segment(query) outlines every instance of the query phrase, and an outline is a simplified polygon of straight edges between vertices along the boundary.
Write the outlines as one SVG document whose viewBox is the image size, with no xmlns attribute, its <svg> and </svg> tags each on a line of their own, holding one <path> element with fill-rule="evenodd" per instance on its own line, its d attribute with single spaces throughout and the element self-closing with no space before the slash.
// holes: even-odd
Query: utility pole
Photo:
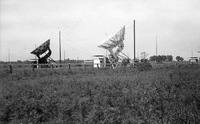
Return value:
<svg viewBox="0 0 200 124">
<path fill-rule="evenodd" d="M 133 34 L 134 46 L 134 63 L 136 61 L 135 52 L 136 52 L 135 47 L 136 49 L 135 44 L 135 21 L 134 19 L 133 26 Z"/>
<path fill-rule="evenodd" d="M 64 62 L 65 60 L 65 49 L 64 51 Z"/>
<path fill-rule="evenodd" d="M 60 66 L 61 68 L 61 31 L 59 31 L 59 56 L 60 62 L 59 60 Z"/>
<path fill-rule="evenodd" d="M 157 35 L 156 37 L 156 57 L 157 55 Z"/>
<path fill-rule="evenodd" d="M 2 61 L 1 56 L 2 51 L 1 46 L 1 39 L 0 42 L 0 61 Z"/>
<path fill-rule="evenodd" d="M 8 61 L 10 64 L 10 49 L 8 49 Z"/>
<path fill-rule="evenodd" d="M 107 48 L 106 50 L 106 58 L 107 56 Z M 106 40 L 107 38 L 107 32 L 106 34 Z"/>
</svg>

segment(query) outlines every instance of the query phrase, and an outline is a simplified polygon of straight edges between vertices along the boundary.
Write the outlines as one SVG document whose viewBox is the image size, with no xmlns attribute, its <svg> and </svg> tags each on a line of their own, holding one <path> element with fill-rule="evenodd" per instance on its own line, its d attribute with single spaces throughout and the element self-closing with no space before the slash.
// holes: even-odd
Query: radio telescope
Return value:
<svg viewBox="0 0 200 124">
<path fill-rule="evenodd" d="M 108 36 L 104 41 L 103 39 L 103 43 L 97 47 L 103 48 L 109 51 L 111 53 L 108 56 L 108 58 L 110 62 L 114 69 L 115 66 L 116 67 L 120 59 L 121 60 L 125 58 L 129 58 L 128 59 L 130 58 L 126 56 L 122 51 L 124 47 L 124 42 L 123 44 L 125 32 L 125 25 L 121 30 L 116 33 L 116 34 Z M 124 56 L 120 55 L 121 52 Z M 115 51 L 113 50 L 116 49 Z M 127 57 L 124 57 L 125 56 Z"/>
</svg>

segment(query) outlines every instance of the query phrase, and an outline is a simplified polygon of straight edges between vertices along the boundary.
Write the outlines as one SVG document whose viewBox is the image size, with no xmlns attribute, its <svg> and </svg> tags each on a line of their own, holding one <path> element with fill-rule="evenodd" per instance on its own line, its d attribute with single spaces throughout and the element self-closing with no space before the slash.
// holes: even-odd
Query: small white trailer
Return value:
<svg viewBox="0 0 200 124">
<path fill-rule="evenodd" d="M 93 56 L 94 68 L 101 68 L 106 67 L 110 65 L 110 63 L 107 57 L 103 55 L 95 55 Z"/>
<path fill-rule="evenodd" d="M 200 64 L 199 61 L 200 63 L 200 58 L 198 57 L 190 57 L 189 59 L 189 63 L 192 64 Z"/>
</svg>

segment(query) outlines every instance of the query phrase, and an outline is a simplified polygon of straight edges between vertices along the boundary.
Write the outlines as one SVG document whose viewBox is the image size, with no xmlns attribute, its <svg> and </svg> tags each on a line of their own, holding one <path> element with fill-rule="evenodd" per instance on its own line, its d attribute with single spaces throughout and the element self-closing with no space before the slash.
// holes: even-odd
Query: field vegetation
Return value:
<svg viewBox="0 0 200 124">
<path fill-rule="evenodd" d="M 200 67 L 197 65 L 192 66 L 188 65 L 180 65 L 178 66 L 171 66 L 159 68 L 153 68 L 150 70 L 133 68 L 105 69 L 79 69 L 73 70 L 63 69 L 59 70 L 57 69 L 53 70 L 49 69 L 39 70 L 31 71 L 33 70 L 16 70 L 12 73 L 4 71 L 0 71 L 0 122 L 14 124 L 33 124 L 37 123 L 52 124 L 120 124 L 198 124 L 200 121 Z"/>
</svg>

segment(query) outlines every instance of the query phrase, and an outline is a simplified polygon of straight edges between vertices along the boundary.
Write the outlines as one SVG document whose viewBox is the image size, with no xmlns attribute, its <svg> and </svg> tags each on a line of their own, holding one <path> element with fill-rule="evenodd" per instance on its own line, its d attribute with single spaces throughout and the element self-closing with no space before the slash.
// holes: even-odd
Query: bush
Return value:
<svg viewBox="0 0 200 124">
<path fill-rule="evenodd" d="M 136 68 L 140 71 L 144 71 L 149 70 L 153 67 L 152 66 L 151 64 L 146 62 L 141 62 L 143 63 L 138 63 L 136 64 Z"/>
</svg>

